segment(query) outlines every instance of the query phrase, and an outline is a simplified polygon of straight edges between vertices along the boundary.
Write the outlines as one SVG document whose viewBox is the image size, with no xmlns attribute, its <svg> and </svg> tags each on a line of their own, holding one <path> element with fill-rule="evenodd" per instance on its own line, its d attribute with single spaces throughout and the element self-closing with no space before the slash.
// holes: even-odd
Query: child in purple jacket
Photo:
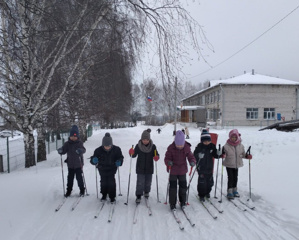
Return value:
<svg viewBox="0 0 299 240">
<path fill-rule="evenodd" d="M 177 185 L 179 185 L 179 189 L 178 193 L 179 197 L 179 201 L 182 208 L 186 205 L 186 198 L 187 186 L 186 173 L 188 172 L 187 159 L 189 162 L 190 166 L 195 166 L 196 160 L 191 150 L 191 144 L 185 141 L 185 136 L 182 131 L 178 130 L 175 135 L 175 139 L 173 143 L 169 145 L 166 152 L 164 161 L 170 172 L 169 179 L 169 201 L 171 210 L 174 210 L 176 208 L 177 196 Z"/>
</svg>

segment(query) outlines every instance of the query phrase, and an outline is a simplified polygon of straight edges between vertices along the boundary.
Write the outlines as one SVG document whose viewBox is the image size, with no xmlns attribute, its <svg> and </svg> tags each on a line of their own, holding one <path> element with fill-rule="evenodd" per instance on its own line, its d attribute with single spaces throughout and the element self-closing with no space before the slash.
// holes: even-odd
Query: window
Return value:
<svg viewBox="0 0 299 240">
<path fill-rule="evenodd" d="M 271 120 L 275 119 L 275 108 L 264 108 L 264 119 L 273 119 Z"/>
<path fill-rule="evenodd" d="M 258 119 L 258 108 L 246 108 L 246 119 Z"/>
</svg>

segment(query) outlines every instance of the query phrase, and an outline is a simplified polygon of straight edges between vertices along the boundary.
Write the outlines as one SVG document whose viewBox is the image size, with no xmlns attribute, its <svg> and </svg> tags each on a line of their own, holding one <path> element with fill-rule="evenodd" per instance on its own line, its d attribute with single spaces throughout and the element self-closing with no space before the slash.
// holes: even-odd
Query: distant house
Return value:
<svg viewBox="0 0 299 240">
<path fill-rule="evenodd" d="M 218 125 L 225 126 L 225 125 L 246 126 L 263 126 L 272 124 L 278 121 L 286 121 L 299 119 L 299 113 L 298 109 L 299 105 L 299 82 L 287 80 L 252 73 L 249 73 L 225 80 L 213 80 L 209 82 L 209 87 L 198 92 L 182 100 L 183 107 L 190 106 L 204 107 L 206 110 L 206 118 L 207 122 L 213 122 Z"/>
</svg>

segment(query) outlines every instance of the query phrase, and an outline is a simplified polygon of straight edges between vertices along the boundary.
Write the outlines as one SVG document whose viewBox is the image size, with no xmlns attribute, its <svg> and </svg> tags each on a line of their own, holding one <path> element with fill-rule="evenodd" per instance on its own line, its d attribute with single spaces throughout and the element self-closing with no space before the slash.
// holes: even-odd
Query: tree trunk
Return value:
<svg viewBox="0 0 299 240">
<path fill-rule="evenodd" d="M 34 140 L 34 137 L 32 132 L 28 133 L 25 133 L 24 136 L 25 155 L 25 168 L 28 168 L 32 166 L 36 165 L 35 158 Z"/>
<path fill-rule="evenodd" d="M 46 133 L 46 131 L 41 127 L 40 126 L 37 130 L 37 162 L 39 162 L 47 160 L 46 145 L 45 139 Z"/>
</svg>

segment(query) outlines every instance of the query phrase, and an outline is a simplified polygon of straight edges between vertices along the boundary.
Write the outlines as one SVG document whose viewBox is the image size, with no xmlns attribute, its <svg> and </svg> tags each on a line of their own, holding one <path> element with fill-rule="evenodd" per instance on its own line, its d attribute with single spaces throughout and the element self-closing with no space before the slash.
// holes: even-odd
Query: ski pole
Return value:
<svg viewBox="0 0 299 240">
<path fill-rule="evenodd" d="M 214 198 L 218 199 L 217 198 L 216 196 L 217 184 L 218 175 L 219 161 L 219 157 L 221 156 L 218 155 L 217 169 L 216 174 L 216 180 L 215 189 Z M 219 146 L 219 152 L 221 148 L 221 147 L 220 143 Z"/>
<path fill-rule="evenodd" d="M 161 202 L 159 199 L 159 194 L 158 185 L 158 181 L 157 166 L 157 161 L 155 161 L 156 175 L 156 181 L 157 195 L 157 202 L 161 203 L 159 202 Z M 157 155 L 157 151 L 155 149 L 154 154 L 155 157 Z"/>
<path fill-rule="evenodd" d="M 189 204 L 188 200 L 189 196 L 189 190 L 192 179 L 196 170 L 196 168 L 193 173 L 193 174 L 189 180 L 188 186 L 187 189 L 187 193 L 186 200 L 188 206 Z M 189 177 L 192 173 L 193 167 L 191 167 L 191 169 L 189 173 Z"/>
<path fill-rule="evenodd" d="M 222 203 L 222 194 L 223 180 L 223 157 L 222 160 L 222 164 L 221 177 L 221 194 L 220 201 L 217 202 Z"/>
<path fill-rule="evenodd" d="M 81 165 L 81 173 L 83 181 L 84 187 L 85 187 L 85 191 L 87 196 L 89 195 L 87 191 L 87 188 L 84 174 L 83 167 L 83 162 L 81 156 L 79 156 L 79 158 Z"/>
<path fill-rule="evenodd" d="M 96 187 L 97 199 L 98 197 L 98 184 L 97 173 L 97 169 L 95 165 L 95 169 L 96 181 Z"/>
<path fill-rule="evenodd" d="M 61 163 L 62 175 L 63 189 L 63 194 L 65 197 L 65 189 L 64 176 L 63 165 L 62 156 L 60 153 L 61 157 Z"/>
<path fill-rule="evenodd" d="M 249 199 L 247 201 L 251 200 L 251 171 L 250 158 L 249 160 Z M 250 151 L 251 147 L 250 145 L 246 153 L 246 155 L 250 155 Z"/>
<path fill-rule="evenodd" d="M 169 192 L 170 184 L 170 180 L 171 166 L 168 166 L 169 173 L 168 182 L 166 195 L 166 199 L 164 204 L 167 204 L 167 200 Z"/>
<path fill-rule="evenodd" d="M 121 192 L 120 181 L 120 174 L 119 167 L 117 167 L 118 171 L 118 175 L 119 187 L 119 196 L 122 196 Z"/>
<path fill-rule="evenodd" d="M 127 198 L 127 202 L 123 204 L 128 205 L 128 201 L 129 195 L 130 184 L 131 170 L 132 159 L 132 155 L 130 155 L 130 163 L 129 176 L 128 187 Z M 133 149 L 134 145 L 132 145 L 132 149 Z"/>
</svg>

